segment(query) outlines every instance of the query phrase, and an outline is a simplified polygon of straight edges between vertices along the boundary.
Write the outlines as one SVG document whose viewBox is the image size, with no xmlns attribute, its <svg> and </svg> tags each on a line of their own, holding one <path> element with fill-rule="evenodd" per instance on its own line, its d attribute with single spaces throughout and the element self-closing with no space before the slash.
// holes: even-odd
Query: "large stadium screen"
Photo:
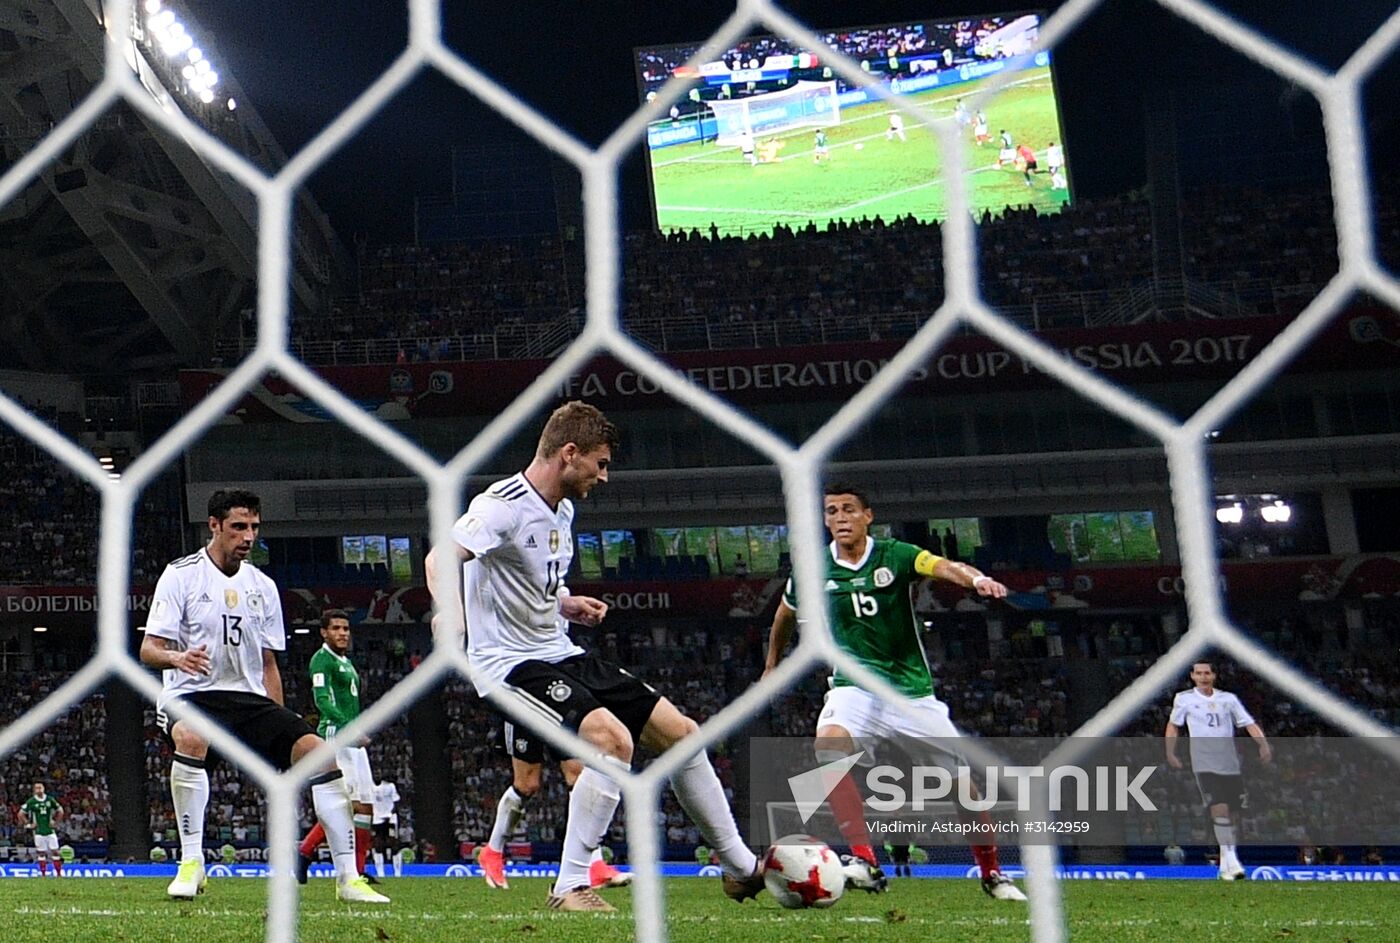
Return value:
<svg viewBox="0 0 1400 943">
<path fill-rule="evenodd" d="M 808 51 L 772 34 L 747 38 L 710 62 L 687 66 L 700 43 L 638 48 L 636 54 L 641 95 L 649 102 L 673 74 L 695 81 L 685 98 L 648 125 L 647 145 L 657 225 L 663 232 L 694 229 L 730 234 L 771 232 L 777 225 L 824 227 L 829 221 L 912 216 L 929 222 L 946 216 L 940 157 L 931 132 L 868 91 L 845 82 L 829 65 L 830 47 L 846 54 L 891 91 L 957 122 L 973 205 L 977 213 L 1030 204 L 1042 212 L 1054 212 L 1070 201 L 1069 175 L 1049 51 L 1034 51 L 1042 15 L 1026 13 L 819 31 L 826 47 Z M 1010 72 L 1009 85 L 978 108 L 970 100 L 992 76 Z"/>
</svg>

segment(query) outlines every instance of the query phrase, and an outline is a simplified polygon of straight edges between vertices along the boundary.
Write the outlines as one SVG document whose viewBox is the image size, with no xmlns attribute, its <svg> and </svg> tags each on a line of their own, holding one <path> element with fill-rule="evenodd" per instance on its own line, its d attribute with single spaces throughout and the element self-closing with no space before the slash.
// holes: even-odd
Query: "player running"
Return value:
<svg viewBox="0 0 1400 943">
<path fill-rule="evenodd" d="M 813 157 L 814 163 L 829 162 L 830 158 L 827 136 L 824 129 L 819 128 L 815 131 L 813 151 Z"/>
<path fill-rule="evenodd" d="M 1244 729 L 1257 743 L 1261 762 L 1271 763 L 1272 749 L 1261 728 L 1234 694 L 1216 689 L 1214 665 L 1209 660 L 1193 663 L 1190 675 L 1195 687 L 1176 694 L 1165 730 L 1166 759 L 1173 768 L 1180 769 L 1183 765 L 1177 754 L 1177 743 L 1182 725 L 1188 726 L 1192 767 L 1203 802 L 1208 808 L 1219 847 L 1218 877 L 1231 881 L 1245 879 L 1245 871 L 1237 856 L 1238 811 L 1243 808 L 1247 794 L 1241 774 L 1240 760 L 1234 744 L 1236 728 Z"/>
<path fill-rule="evenodd" d="M 208 769 L 216 761 L 208 743 L 184 721 L 171 719 L 165 710 L 175 702 L 195 705 L 274 767 L 285 770 L 323 742 L 301 717 L 285 707 L 276 653 L 285 650 L 285 631 L 279 594 L 274 582 L 246 560 L 260 529 L 260 499 L 250 491 L 226 489 L 213 492 L 208 503 L 209 542 L 201 550 L 168 564 L 157 583 L 139 655 L 143 664 L 163 670 L 163 689 L 157 704 L 157 724 L 172 746 L 171 793 L 180 836 L 181 858 L 178 873 L 166 890 L 173 899 L 192 899 L 204 890 L 206 879 L 203 843 L 205 814 L 210 794 Z M 325 829 L 337 873 L 337 898 L 350 902 L 387 903 L 388 899 L 374 891 L 356 869 L 350 799 L 340 770 L 333 767 L 310 780 L 315 814 Z"/>
<path fill-rule="evenodd" d="M 896 136 L 902 142 L 907 140 L 903 116 L 897 111 L 891 111 L 888 116 L 889 123 L 885 134 L 887 141 L 892 141 Z"/>
<path fill-rule="evenodd" d="M 18 809 L 18 823 L 21 828 L 32 827 L 34 843 L 41 876 L 47 875 L 49 861 L 53 863 L 56 877 L 62 877 L 62 862 L 59 852 L 59 842 L 53 824 L 63 818 L 65 812 L 58 800 L 46 794 L 45 783 L 35 782 L 32 788 L 32 794 Z"/>
<path fill-rule="evenodd" d="M 869 534 L 874 515 L 865 493 L 843 482 L 825 488 L 824 523 L 833 540 L 828 547 L 826 586 L 835 643 L 905 696 L 920 718 L 916 722 L 887 709 L 880 699 L 835 671 L 816 725 L 815 747 L 818 761 L 825 764 L 858 753 L 857 742 L 870 738 L 909 737 L 923 739 L 962 736 L 949 718 L 949 708 L 936 697 L 910 596 L 911 589 L 922 577 L 948 580 L 986 597 L 1005 598 L 1007 587 L 968 564 L 955 562 L 899 540 L 872 538 Z M 862 799 L 853 779 L 847 773 L 831 792 L 828 801 L 853 855 L 868 864 L 875 890 L 883 890 L 886 878 L 877 863 L 865 821 Z M 775 669 L 784 655 L 798 621 L 794 586 L 790 580 L 773 622 L 764 674 Z M 1025 901 L 1025 895 L 1000 872 L 996 845 L 973 845 L 971 849 L 981 873 L 983 890 L 996 900 Z M 986 812 L 977 817 L 962 811 L 974 821 L 986 822 Z"/>
<path fill-rule="evenodd" d="M 1017 147 L 1017 166 L 1022 171 L 1026 186 L 1031 188 L 1033 176 L 1038 170 L 1038 162 L 1036 152 L 1024 143 Z"/>
<path fill-rule="evenodd" d="M 324 645 L 312 656 L 309 665 L 312 692 L 318 715 L 317 734 L 324 739 L 332 737 L 360 715 L 360 675 L 349 657 L 351 630 L 348 614 L 341 609 L 325 609 L 322 614 L 320 632 Z M 367 740 L 356 745 L 339 748 L 336 753 L 336 765 L 343 775 L 350 794 L 352 808 L 357 872 L 364 875 L 370 885 L 378 882 L 365 871 L 365 864 L 372 842 L 374 781 L 366 748 Z M 298 880 L 305 885 L 312 857 L 325 839 L 325 829 L 317 822 L 299 844 Z"/>
<path fill-rule="evenodd" d="M 524 814 L 526 804 L 539 792 L 547 749 L 543 741 L 531 734 L 527 728 L 503 717 L 502 738 L 504 752 L 511 758 L 513 783 L 503 793 L 498 803 L 496 815 L 487 845 L 482 848 L 478 863 L 488 887 L 507 891 L 509 887 L 505 871 L 505 851 L 507 842 Z M 593 850 L 589 866 L 589 886 L 595 890 L 628 886 L 633 876 L 616 868 L 604 860 L 601 845 Z M 581 763 L 572 759 L 561 762 L 560 768 L 567 785 L 572 788 L 583 768 Z"/>
<path fill-rule="evenodd" d="M 979 109 L 976 113 L 974 124 L 974 137 L 978 146 L 983 146 L 990 142 L 990 133 L 988 120 L 984 112 Z"/>
<path fill-rule="evenodd" d="M 555 410 L 543 429 L 534 458 L 525 471 L 496 483 L 474 498 L 452 530 L 460 563 L 477 562 L 465 568 L 465 610 L 473 681 L 482 696 L 501 688 L 512 690 L 531 704 L 530 724 L 561 726 L 577 732 L 625 772 L 637 743 L 660 753 L 697 731 L 698 725 L 648 685 L 621 668 L 575 645 L 566 634 L 569 622 L 596 626 L 607 615 L 608 605 L 599 599 L 571 595 L 563 581 L 573 556 L 573 503 L 607 480 L 618 431 L 597 408 L 575 400 Z M 598 769 L 584 768 L 572 788 L 559 875 L 547 906 L 564 911 L 615 911 L 588 884 L 589 863 L 617 809 L 621 797 L 616 781 Z M 765 887 L 757 859 L 741 838 L 720 782 L 704 750 L 697 748 L 671 782 L 678 800 L 721 860 L 726 895 L 741 901 L 756 896 Z M 429 555 L 428 584 L 435 587 L 436 551 Z"/>
</svg>

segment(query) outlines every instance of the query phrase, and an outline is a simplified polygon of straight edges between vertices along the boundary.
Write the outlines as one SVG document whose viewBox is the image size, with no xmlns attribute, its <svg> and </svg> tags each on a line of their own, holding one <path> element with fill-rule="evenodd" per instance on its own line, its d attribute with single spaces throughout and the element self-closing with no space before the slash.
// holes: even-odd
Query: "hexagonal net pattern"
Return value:
<svg viewBox="0 0 1400 943">
<path fill-rule="evenodd" d="M 95 459 L 1 394 L 0 419 L 53 455 L 102 494 L 98 651 L 92 661 L 42 703 L 0 733 L 0 756 L 10 753 L 113 674 L 153 701 L 160 683 L 126 654 L 128 554 L 133 509 L 142 488 L 269 371 L 276 370 L 342 422 L 405 464 L 428 484 L 433 543 L 447 551 L 465 477 L 549 400 L 565 378 L 602 350 L 651 378 L 668 394 L 767 456 L 782 473 L 798 594 L 821 599 L 820 469 L 847 434 L 897 391 L 904 378 L 962 323 L 976 328 L 1092 401 L 1154 435 L 1166 448 L 1191 626 L 1174 647 L 1076 733 L 1103 736 L 1121 727 L 1204 649 L 1219 647 L 1334 724 L 1358 736 L 1381 738 L 1389 731 L 1244 636 L 1223 615 L 1212 529 L 1212 497 L 1204 450 L 1207 435 L 1266 383 L 1317 334 L 1353 293 L 1364 290 L 1400 309 L 1400 285 L 1378 265 L 1372 242 L 1372 209 L 1360 110 L 1360 85 L 1400 38 L 1398 11 L 1340 69 L 1329 73 L 1199 0 L 1158 0 L 1163 6 L 1318 97 L 1324 115 L 1341 264 L 1333 281 L 1298 318 L 1193 416 L 1182 423 L 1080 368 L 993 313 L 981 299 L 965 176 L 952 125 L 904 99 L 888 97 L 855 63 L 833 54 L 832 68 L 936 132 L 943 152 L 949 215 L 944 227 L 946 303 L 882 372 L 805 443 L 795 448 L 708 392 L 690 384 L 623 333 L 618 319 L 619 241 L 615 179 L 622 156 L 642 139 L 648 119 L 684 95 L 685 85 L 675 79 L 595 149 L 579 142 L 447 47 L 442 40 L 438 0 L 409 0 L 409 46 L 367 90 L 272 177 L 175 110 L 167 110 L 142 87 L 131 68 L 133 9 L 129 0 L 106 3 L 106 68 L 102 80 L 75 110 L 0 179 L 0 206 L 8 202 L 109 107 L 122 99 L 247 187 L 259 204 L 258 345 L 250 357 L 116 480 L 110 480 Z M 587 259 L 587 321 L 580 335 L 556 362 L 450 462 L 443 464 L 362 410 L 287 353 L 291 205 L 297 187 L 423 69 L 436 69 L 580 169 L 584 183 Z M 267 790 L 274 879 L 269 883 L 268 942 L 283 943 L 296 938 L 297 890 L 293 877 L 296 803 L 308 777 L 331 761 L 336 744 L 377 730 L 450 672 L 471 673 L 452 624 L 462 614 L 449 612 L 429 659 L 342 733 L 283 775 L 189 708 L 178 713 Z M 686 761 L 682 750 L 671 750 L 642 773 L 620 775 L 634 866 L 637 939 L 657 942 L 666 938 L 655 808 L 663 781 Z M 902 710 L 899 694 L 834 647 L 825 611 L 803 612 L 808 624 L 795 654 L 705 725 L 689 747 L 690 753 L 730 733 L 816 663 L 834 664 Z M 768 0 L 739 0 L 737 9 L 692 60 L 705 62 L 759 25 L 810 49 L 821 45 L 815 34 Z M 1046 943 L 1067 939 L 1051 847 L 1024 846 L 1033 940 Z M 1043 25 L 1039 44 L 1050 49 L 1103 0 L 1071 0 Z M 546 739 L 595 766 L 604 762 L 595 750 L 569 732 L 549 731 Z M 446 567 L 435 587 L 439 598 L 452 598 L 461 575 Z M 975 96 L 974 108 L 1006 83 L 1004 75 Z M 1048 762 L 1075 760 L 1069 740 Z M 1376 748 L 1400 760 L 1390 739 L 1375 739 Z M 519 714 L 514 697 L 500 696 L 501 708 Z"/>
</svg>

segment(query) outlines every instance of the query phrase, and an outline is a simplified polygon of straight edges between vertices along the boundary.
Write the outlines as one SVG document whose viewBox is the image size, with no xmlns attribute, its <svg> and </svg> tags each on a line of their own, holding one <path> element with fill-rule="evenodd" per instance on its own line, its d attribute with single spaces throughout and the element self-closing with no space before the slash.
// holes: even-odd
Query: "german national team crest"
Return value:
<svg viewBox="0 0 1400 943">
<path fill-rule="evenodd" d="M 229 588 L 224 590 L 224 600 L 227 608 L 232 609 L 237 607 L 239 603 L 239 595 L 236 589 Z"/>
<path fill-rule="evenodd" d="M 874 584 L 878 588 L 884 588 L 890 586 L 894 581 L 894 573 L 888 568 L 883 566 L 876 569 L 873 575 Z"/>
<path fill-rule="evenodd" d="M 571 688 L 568 684 L 561 680 L 555 680 L 547 687 L 546 692 L 547 696 L 557 703 L 562 703 L 568 699 L 572 692 Z"/>
<path fill-rule="evenodd" d="M 559 547 L 560 539 L 559 530 L 551 530 L 549 536 L 549 549 L 551 553 L 557 553 Z"/>
<path fill-rule="evenodd" d="M 246 599 L 246 604 L 249 610 L 256 612 L 260 612 L 262 608 L 262 598 L 260 593 L 250 593 Z"/>
</svg>

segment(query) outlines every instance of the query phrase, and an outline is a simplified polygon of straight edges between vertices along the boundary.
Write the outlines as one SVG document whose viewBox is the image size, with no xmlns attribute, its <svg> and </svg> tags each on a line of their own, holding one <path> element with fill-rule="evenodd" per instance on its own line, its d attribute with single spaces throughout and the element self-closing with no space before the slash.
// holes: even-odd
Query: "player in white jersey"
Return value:
<svg viewBox="0 0 1400 943">
<path fill-rule="evenodd" d="M 548 750 L 546 744 L 525 726 L 503 715 L 500 748 L 510 759 L 512 767 L 512 782 L 499 799 L 491 833 L 486 844 L 481 850 L 478 862 L 487 885 L 493 889 L 508 890 L 509 886 L 505 873 L 505 850 L 508 839 L 515 831 L 525 812 L 525 806 L 539 791 L 542 781 L 544 764 Z M 594 849 L 589 865 L 589 882 L 592 889 L 615 888 L 631 885 L 632 875 L 613 866 L 605 860 L 600 846 Z M 577 760 L 567 759 L 559 764 L 568 787 L 572 788 L 583 768 Z"/>
<path fill-rule="evenodd" d="M 889 122 L 887 130 L 885 135 L 887 140 L 893 140 L 896 136 L 902 141 L 907 141 L 903 116 L 897 111 L 891 111 L 888 116 Z"/>
<path fill-rule="evenodd" d="M 571 595 L 563 582 L 572 558 L 573 500 L 585 498 L 596 485 L 606 482 L 618 431 L 596 408 L 576 400 L 555 410 L 544 427 L 533 461 L 524 472 L 497 483 L 475 498 L 452 530 L 466 579 L 465 612 L 473 680 L 483 697 L 507 687 L 529 702 L 527 726 L 571 728 L 625 770 L 638 742 L 657 752 L 671 748 L 699 728 L 656 691 L 623 669 L 580 648 L 568 639 L 567 623 L 599 624 L 609 608 L 599 599 Z M 589 865 L 619 804 L 619 785 L 604 772 L 588 766 L 580 774 L 572 789 L 561 866 L 549 907 L 569 911 L 614 911 L 589 887 Z M 726 894 L 739 901 L 756 896 L 764 887 L 758 860 L 741 838 L 719 780 L 704 750 L 697 750 L 671 780 L 677 798 L 721 860 Z M 435 586 L 436 550 L 428 558 L 429 586 Z"/>
<path fill-rule="evenodd" d="M 394 876 L 399 877 L 402 873 L 402 849 L 398 847 L 397 830 L 397 814 L 393 811 L 400 798 L 395 782 L 386 780 L 375 785 L 372 790 L 372 826 L 375 837 L 373 852 L 373 860 L 379 877 L 384 878 L 384 855 L 386 849 L 393 848 L 391 859 Z"/>
<path fill-rule="evenodd" d="M 274 582 L 246 561 L 260 528 L 260 499 L 250 491 L 226 489 L 214 492 L 208 503 L 209 542 L 203 549 L 169 564 L 157 582 L 140 651 L 142 663 L 163 670 L 164 686 L 157 704 L 157 722 L 172 746 L 171 791 L 181 842 L 179 874 L 166 890 L 173 899 L 193 899 L 205 886 L 203 838 L 205 812 L 209 799 L 208 769 L 217 761 L 207 742 L 184 721 L 170 716 L 166 710 L 188 704 L 198 708 L 276 768 L 287 769 L 322 742 L 301 717 L 284 706 L 277 652 L 285 650 L 285 631 L 279 594 Z M 326 832 L 338 876 L 337 897 L 343 901 L 386 903 L 388 899 L 376 893 L 356 871 L 350 801 L 341 772 L 333 766 L 310 781 L 315 811 Z"/>
<path fill-rule="evenodd" d="M 1225 880 L 1243 880 L 1245 872 L 1236 854 L 1237 815 L 1246 799 L 1239 758 L 1234 741 L 1237 729 L 1244 729 L 1257 742 L 1260 759 L 1266 763 L 1271 762 L 1272 750 L 1261 728 L 1235 695 L 1214 688 L 1216 676 L 1212 661 L 1198 661 L 1192 665 L 1191 676 L 1194 688 L 1176 694 L 1165 732 L 1166 757 L 1169 765 L 1180 770 L 1183 764 L 1177 754 L 1177 743 L 1182 725 L 1188 727 L 1192 767 L 1204 804 L 1208 807 L 1220 849 L 1218 875 Z"/>
</svg>

